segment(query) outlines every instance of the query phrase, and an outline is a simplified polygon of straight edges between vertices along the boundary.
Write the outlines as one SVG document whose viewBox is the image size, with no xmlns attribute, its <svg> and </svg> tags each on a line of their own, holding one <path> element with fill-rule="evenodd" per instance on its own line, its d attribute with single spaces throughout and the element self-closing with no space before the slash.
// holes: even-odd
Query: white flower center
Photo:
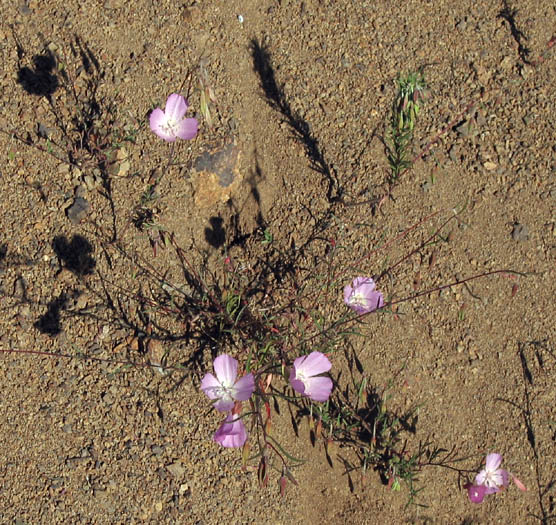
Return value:
<svg viewBox="0 0 556 525">
<path fill-rule="evenodd" d="M 360 292 L 355 292 L 350 296 L 349 300 L 349 304 L 354 306 L 367 307 L 367 300 L 365 296 Z"/>
<path fill-rule="evenodd" d="M 178 131 L 179 131 L 179 122 L 175 120 L 172 118 L 167 118 L 165 123 L 160 125 L 160 128 L 167 134 L 176 136 Z"/>
<path fill-rule="evenodd" d="M 233 400 L 235 393 L 235 389 L 233 384 L 228 384 L 225 382 L 220 384 L 220 387 L 215 387 L 215 393 L 221 400 L 229 401 Z"/>
<path fill-rule="evenodd" d="M 487 487 L 491 488 L 495 488 L 499 487 L 502 483 L 502 476 L 496 471 L 486 470 L 484 483 Z"/>
</svg>

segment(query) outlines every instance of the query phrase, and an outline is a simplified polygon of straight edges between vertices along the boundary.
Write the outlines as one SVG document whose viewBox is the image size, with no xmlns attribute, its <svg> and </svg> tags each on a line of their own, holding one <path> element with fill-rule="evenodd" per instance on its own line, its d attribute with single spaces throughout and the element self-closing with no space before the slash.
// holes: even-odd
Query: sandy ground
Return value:
<svg viewBox="0 0 556 525">
<path fill-rule="evenodd" d="M 259 0 L 183 2 L 136 0 L 2 2 L 0 143 L 4 158 L 0 173 L 0 422 L 0 522 L 5 523 L 278 523 L 430 524 L 551 523 L 555 521 L 556 444 L 555 343 L 556 168 L 555 7 L 551 1 L 476 2 L 464 0 L 377 2 Z M 456 453 L 455 468 L 476 469 L 487 452 L 502 452 L 505 465 L 529 487 L 524 494 L 514 486 L 476 506 L 471 504 L 456 470 L 428 466 L 418 474 L 418 505 L 407 506 L 407 486 L 392 492 L 374 469 L 362 474 L 353 449 L 339 442 L 326 449 L 321 440 L 312 441 L 307 417 L 281 400 L 272 431 L 291 454 L 307 461 L 293 471 L 299 483 L 280 495 L 277 472 L 260 488 L 254 469 L 241 469 L 241 451 L 224 450 L 210 440 L 219 420 L 198 387 L 215 354 L 229 351 L 230 340 L 205 340 L 196 329 L 194 307 L 181 304 L 183 316 L 173 315 L 168 298 L 195 294 L 182 260 L 166 241 L 171 236 L 200 275 L 221 279 L 228 255 L 249 280 L 254 275 L 276 305 L 285 300 L 293 283 L 311 288 L 329 257 L 331 241 L 336 245 L 337 293 L 315 307 L 329 319 L 344 315 L 341 289 L 357 275 L 375 275 L 387 298 L 398 300 L 441 285 L 497 270 L 521 272 L 521 276 L 499 273 L 399 304 L 395 314 L 371 315 L 331 358 L 338 393 L 364 376 L 376 392 L 388 392 L 387 408 L 398 415 L 418 405 L 414 428 L 402 435 L 411 451 L 424 441 Z M 399 74 L 423 68 L 429 89 L 414 133 L 415 163 L 378 207 L 389 171 L 383 142 Z M 168 167 L 169 146 L 148 130 L 148 112 L 174 92 L 184 93 L 201 123 L 198 138 L 176 144 Z M 93 160 L 108 150 L 102 132 L 135 133 L 105 166 Z M 85 144 L 64 137 L 64 130 L 94 121 L 98 132 Z M 212 91 L 212 126 L 201 116 L 201 79 Z M 442 240 L 413 251 L 446 221 Z M 175 369 L 163 375 L 153 366 L 163 353 Z M 207 168 L 206 154 L 226 153 Z M 155 198 L 147 197 L 156 179 Z"/>
</svg>

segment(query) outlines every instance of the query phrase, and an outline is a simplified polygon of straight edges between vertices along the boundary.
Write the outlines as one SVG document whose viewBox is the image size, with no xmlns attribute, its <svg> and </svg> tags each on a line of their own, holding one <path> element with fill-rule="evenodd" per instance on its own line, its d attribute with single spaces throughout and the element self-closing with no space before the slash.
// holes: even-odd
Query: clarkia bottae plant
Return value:
<svg viewBox="0 0 556 525">
<path fill-rule="evenodd" d="M 190 324 L 216 348 L 213 364 L 214 372 L 203 376 L 200 387 L 223 418 L 213 436 L 215 442 L 226 448 L 243 448 L 244 468 L 249 469 L 255 461 L 259 481 L 263 486 L 268 482 L 270 470 L 275 469 L 280 477 L 280 491 L 284 491 L 287 481 L 296 483 L 291 469 L 301 463 L 284 449 L 273 426 L 273 407 L 279 402 L 289 403 L 298 419 L 308 417 L 315 439 L 323 439 L 328 451 L 335 446 L 351 447 L 361 462 L 353 467 L 366 471 L 375 469 L 385 476 L 389 487 L 399 490 L 401 480 L 409 485 L 411 498 L 418 493 L 413 486 L 417 474 L 426 466 L 443 466 L 456 459 L 450 453 L 441 457 L 442 449 L 429 443 L 410 453 L 401 435 L 414 425 L 416 407 L 399 416 L 387 408 L 386 391 L 377 392 L 364 377 L 346 389 L 334 388 L 340 376 L 333 371 L 333 360 L 349 347 L 349 338 L 357 334 L 354 329 L 374 315 L 383 323 L 388 317 L 393 301 L 385 302 L 380 277 L 345 275 L 345 268 L 336 268 L 334 258 L 336 243 L 331 241 L 329 254 L 316 261 L 327 269 L 318 274 L 316 267 L 305 273 L 295 284 L 280 290 L 267 285 L 263 277 L 229 256 L 225 260 L 224 278 L 207 280 L 182 251 L 177 251 L 195 291 L 183 293 L 162 277 L 155 276 L 165 293 L 164 299 L 139 296 L 138 301 L 152 309 Z M 390 184 L 397 182 L 402 172 L 410 166 L 409 153 L 414 129 L 426 88 L 422 71 L 399 77 L 397 95 L 393 105 L 387 141 L 387 150 L 391 171 Z M 149 116 L 150 130 L 163 140 L 172 143 L 167 168 L 171 165 L 176 139 L 190 140 L 196 137 L 200 126 L 196 118 L 185 118 L 189 107 L 183 95 L 174 92 L 166 99 L 165 109 L 155 108 Z M 122 134 L 100 129 L 96 124 L 80 118 L 80 151 L 95 159 L 98 166 L 110 163 L 109 147 L 120 147 L 122 141 L 134 142 L 137 131 Z M 500 468 L 501 455 L 488 454 L 485 467 L 468 488 L 469 499 L 475 503 L 507 486 L 510 473 Z M 209 103 L 216 100 L 206 78 L 202 77 L 201 112 L 210 127 Z M 154 225 L 148 216 L 148 205 L 156 196 L 156 181 L 145 194 L 136 223 Z M 345 310 L 336 320 L 319 307 L 329 301 L 342 302 L 342 286 Z M 420 293 L 397 302 L 408 301 L 444 288 L 463 284 L 463 280 Z M 276 244 L 269 229 L 265 229 L 263 242 L 271 252 Z M 287 297 L 282 304 L 277 304 L 280 292 Z M 52 143 L 47 140 L 46 151 L 51 153 Z M 169 233 L 169 246 L 174 241 Z"/>
<path fill-rule="evenodd" d="M 214 440 L 223 446 L 236 448 L 243 446 L 248 436 L 245 426 L 240 417 L 241 411 L 241 403 L 248 400 L 253 395 L 260 395 L 264 398 L 265 392 L 264 385 L 259 391 L 255 385 L 255 376 L 251 372 L 236 381 L 238 361 L 227 354 L 222 354 L 215 358 L 213 365 L 217 377 L 210 373 L 206 374 L 201 383 L 201 390 L 211 399 L 215 400 L 214 407 L 219 411 L 228 413 L 225 420 L 214 435 Z M 330 370 L 331 364 L 327 357 L 319 352 L 313 352 L 309 355 L 297 358 L 292 365 L 289 381 L 295 391 L 315 401 L 323 402 L 327 400 L 332 390 L 332 382 L 330 378 L 317 375 Z M 257 383 L 263 385 L 260 380 L 260 373 L 256 373 Z"/>
</svg>

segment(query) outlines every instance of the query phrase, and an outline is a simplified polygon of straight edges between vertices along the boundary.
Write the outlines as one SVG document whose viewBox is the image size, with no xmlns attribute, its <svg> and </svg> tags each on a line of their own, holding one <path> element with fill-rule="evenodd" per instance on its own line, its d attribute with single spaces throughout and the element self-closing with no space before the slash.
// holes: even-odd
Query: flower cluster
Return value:
<svg viewBox="0 0 556 525">
<path fill-rule="evenodd" d="M 467 489 L 469 498 L 472 503 L 480 504 L 486 495 L 494 494 L 508 486 L 510 476 L 516 485 L 521 490 L 525 491 L 526 487 L 514 476 L 508 471 L 500 468 L 502 461 L 502 455 L 495 453 L 491 453 L 486 456 L 485 468 L 476 475 L 474 484 L 469 483 L 464 487 Z"/>
<path fill-rule="evenodd" d="M 255 391 L 255 379 L 252 372 L 237 380 L 238 361 L 225 353 L 215 359 L 213 365 L 216 376 L 210 373 L 206 374 L 201 383 L 201 389 L 214 403 L 214 407 L 219 411 L 227 413 L 226 417 L 212 438 L 225 447 L 242 447 L 247 440 L 248 434 L 240 415 L 241 411 L 241 402 L 248 400 Z M 330 396 L 334 384 L 329 377 L 321 375 L 329 371 L 332 365 L 328 358 L 322 352 L 315 351 L 295 359 L 289 375 L 289 382 L 294 391 L 316 402 L 326 402 Z M 173 140 L 177 137 L 190 138 L 195 134 L 185 137 L 186 121 L 191 119 L 182 120 L 187 107 L 185 100 L 177 95 L 171 95 L 168 99 L 165 112 L 157 108 L 151 117 L 151 129 L 165 140 Z M 359 314 L 369 313 L 384 306 L 383 294 L 376 290 L 376 285 L 373 279 L 368 277 L 357 277 L 344 290 L 344 300 L 347 305 Z M 196 122 L 194 128 L 196 134 Z"/>
<path fill-rule="evenodd" d="M 214 407 L 219 411 L 228 413 L 224 421 L 214 436 L 214 440 L 225 447 L 241 447 L 247 439 L 247 433 L 243 422 L 239 417 L 234 417 L 236 401 L 240 402 L 249 399 L 255 389 L 254 376 L 250 373 L 236 381 L 238 364 L 237 360 L 224 354 L 215 358 L 213 365 L 216 376 L 208 372 L 201 381 L 201 390 L 211 399 L 215 400 Z"/>
<path fill-rule="evenodd" d="M 214 435 L 213 439 L 225 447 L 239 448 L 244 445 L 248 436 L 245 426 L 240 416 L 241 402 L 249 399 L 255 390 L 255 380 L 252 372 L 237 380 L 238 361 L 225 353 L 215 359 L 213 365 L 216 376 L 210 373 L 206 374 L 201 382 L 201 390 L 211 399 L 215 401 L 213 406 L 219 411 L 227 413 L 226 417 Z M 290 384 L 295 391 L 313 400 L 322 402 L 327 400 L 331 393 L 333 385 L 331 378 L 318 375 L 331 370 L 331 363 L 325 355 L 315 351 L 308 355 L 299 357 L 294 361 L 290 376 Z"/>
</svg>

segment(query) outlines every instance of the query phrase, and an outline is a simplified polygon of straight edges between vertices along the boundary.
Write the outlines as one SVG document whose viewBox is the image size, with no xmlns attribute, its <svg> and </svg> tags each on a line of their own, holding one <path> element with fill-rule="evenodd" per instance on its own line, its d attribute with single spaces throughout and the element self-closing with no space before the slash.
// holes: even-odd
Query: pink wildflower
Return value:
<svg viewBox="0 0 556 525">
<path fill-rule="evenodd" d="M 365 314 L 382 307 L 384 302 L 382 293 L 376 290 L 376 285 L 372 278 L 366 277 L 356 277 L 353 281 L 351 286 L 347 285 L 344 289 L 344 301 L 347 306 L 351 308 L 359 314 Z"/>
<path fill-rule="evenodd" d="M 501 487 L 507 487 L 509 480 L 509 475 L 507 471 L 499 468 L 502 461 L 502 455 L 495 453 L 491 453 L 487 455 L 485 468 L 478 473 L 475 479 L 476 485 L 484 485 L 486 488 L 485 494 L 493 494 L 499 491 Z"/>
<path fill-rule="evenodd" d="M 325 402 L 329 398 L 333 385 L 332 381 L 329 377 L 316 376 L 331 369 L 331 364 L 327 357 L 320 352 L 315 351 L 306 356 L 302 356 L 296 359 L 291 370 L 289 380 L 293 389 L 299 393 L 306 396 L 315 401 Z"/>
<path fill-rule="evenodd" d="M 172 94 L 167 99 L 165 109 L 156 108 L 150 115 L 150 129 L 161 138 L 169 142 L 174 142 L 178 137 L 186 140 L 194 138 L 198 130 L 198 123 L 196 118 L 184 118 L 188 105 L 186 99 L 182 96 L 178 94 Z"/>
<path fill-rule="evenodd" d="M 248 374 L 236 381 L 238 361 L 225 353 L 215 358 L 213 365 L 216 373 L 216 378 L 212 373 L 207 373 L 202 380 L 200 389 L 211 399 L 217 399 L 213 407 L 222 412 L 228 412 L 234 407 L 235 401 L 243 401 L 248 400 L 255 388 L 253 373 Z"/>
<path fill-rule="evenodd" d="M 484 468 L 476 475 L 474 484 L 468 483 L 464 486 L 467 490 L 470 501 L 474 503 L 481 503 L 486 495 L 497 493 L 508 485 L 510 476 L 512 478 L 520 490 L 527 490 L 523 483 L 512 474 L 504 469 L 499 468 L 502 462 L 502 455 L 495 453 L 491 453 L 487 455 Z"/>
</svg>

